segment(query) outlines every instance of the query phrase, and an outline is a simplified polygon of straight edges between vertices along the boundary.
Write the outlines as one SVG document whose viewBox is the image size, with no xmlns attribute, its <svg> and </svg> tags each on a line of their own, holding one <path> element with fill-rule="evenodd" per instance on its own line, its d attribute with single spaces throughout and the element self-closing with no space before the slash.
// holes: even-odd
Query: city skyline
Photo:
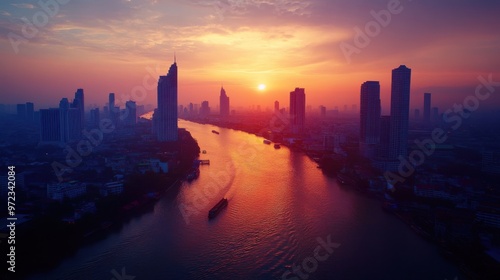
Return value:
<svg viewBox="0 0 500 280">
<path fill-rule="evenodd" d="M 499 1 L 433 0 L 112 0 L 108 1 L 32 0 L 0 2 L 0 166 L 0 200 L 4 201 L 0 235 L 5 261 L 1 279 L 261 279 L 500 279 L 500 70 Z"/>
<path fill-rule="evenodd" d="M 29 100 L 43 108 L 51 106 L 46 101 L 66 94 L 76 88 L 86 88 L 86 104 L 103 104 L 108 92 L 117 92 L 117 97 L 131 95 L 134 88 L 143 84 L 145 76 L 147 84 L 153 84 L 158 75 L 168 70 L 158 61 L 165 61 L 166 53 L 175 53 L 183 61 L 185 76 L 179 82 L 180 104 L 187 104 L 195 100 L 207 100 L 215 105 L 221 80 L 231 88 L 233 106 L 245 105 L 248 97 L 264 108 L 276 100 L 286 100 L 289 87 L 308 87 L 310 105 L 332 107 L 358 103 L 357 95 L 359 83 L 368 80 L 381 81 L 381 100 L 384 105 L 390 98 L 390 77 L 383 69 L 389 70 L 394 65 L 403 64 L 412 65 L 415 75 L 412 88 L 411 108 L 421 107 L 420 95 L 426 92 L 433 92 L 433 105 L 446 108 L 475 90 L 478 74 L 498 76 L 498 58 L 495 54 L 498 44 L 495 28 L 498 19 L 493 12 L 498 3 L 490 1 L 480 4 L 466 1 L 455 3 L 452 11 L 443 3 L 437 4 L 431 1 L 401 2 L 397 14 L 392 14 L 390 23 L 382 27 L 380 34 L 369 38 L 369 44 L 361 48 L 355 47 L 356 30 L 364 30 L 366 25 L 375 20 L 373 15 L 387 9 L 388 1 L 355 1 L 343 4 L 324 1 L 306 1 L 300 4 L 285 0 L 274 4 L 261 4 L 257 1 L 229 2 L 225 5 L 208 2 L 193 1 L 189 3 L 166 1 L 161 3 L 140 1 L 107 3 L 95 13 L 91 5 L 70 2 L 59 6 L 58 12 L 34 37 L 18 44 L 19 53 L 14 52 L 9 34 L 22 34 L 22 17 L 32 20 L 35 13 L 44 10 L 35 3 L 19 4 L 7 1 L 0 5 L 0 25 L 5 36 L 0 41 L 0 58 L 13 67 L 1 71 L 4 80 L 0 89 L 7 104 L 23 103 Z M 360 50 L 350 56 L 349 64 L 340 46 L 344 42 Z M 33 83 L 21 83 L 24 76 L 39 68 L 47 68 L 45 72 L 35 75 Z M 143 104 L 155 104 L 155 89 L 148 89 Z M 256 17 L 276 27 L 270 28 L 247 20 Z M 92 21 L 84 16 L 76 16 L 81 9 L 92 11 Z M 427 30 L 438 25 L 440 32 L 402 32 L 406 30 Z M 163 33 L 154 31 L 159 24 L 174 32 Z M 495 96 L 484 108 L 492 108 L 500 102 Z M 175 20 L 171 10 L 183 10 L 178 16 L 184 20 Z M 350 13 L 348 18 L 338 13 L 339 8 Z M 414 19 L 424 15 L 427 20 L 415 23 Z M 105 42 L 97 39 L 105 34 L 111 38 Z M 471 10 L 477 11 L 474 16 L 462 17 Z M 70 32 L 80 32 L 82 37 L 71 36 Z M 382 112 L 387 114 L 390 107 L 383 105 Z M 257 89 L 260 84 L 267 85 L 265 90 Z M 444 21 L 439 15 L 444 12 L 447 16 Z M 122 44 L 125 37 L 132 44 Z M 121 27 L 110 34 L 109 29 Z M 437 34 L 446 33 L 446 39 Z M 463 29 L 465 19 L 468 27 Z"/>
</svg>

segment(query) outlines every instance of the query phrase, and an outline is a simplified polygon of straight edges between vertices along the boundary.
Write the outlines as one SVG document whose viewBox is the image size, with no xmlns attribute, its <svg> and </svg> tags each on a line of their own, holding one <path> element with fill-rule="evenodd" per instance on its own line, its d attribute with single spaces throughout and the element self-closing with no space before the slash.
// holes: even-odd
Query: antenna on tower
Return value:
<svg viewBox="0 0 500 280">
<path fill-rule="evenodd" d="M 176 52 L 174 52 L 174 63 L 176 63 Z"/>
</svg>

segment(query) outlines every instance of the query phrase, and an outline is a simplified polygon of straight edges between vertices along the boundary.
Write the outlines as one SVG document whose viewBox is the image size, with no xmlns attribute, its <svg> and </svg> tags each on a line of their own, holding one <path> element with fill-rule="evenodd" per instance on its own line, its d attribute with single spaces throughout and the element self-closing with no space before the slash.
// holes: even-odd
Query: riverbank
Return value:
<svg viewBox="0 0 500 280">
<path fill-rule="evenodd" d="M 91 202 L 95 204 L 95 212 L 83 215 L 79 220 L 68 220 L 64 218 L 72 211 L 74 202 L 70 200 L 49 203 L 47 208 L 17 230 L 16 235 L 17 240 L 16 255 L 16 275 L 21 278 L 52 270 L 65 259 L 71 257 L 82 247 L 103 239 L 111 233 L 120 231 L 123 226 L 133 218 L 149 212 L 153 209 L 157 201 L 166 194 L 175 196 L 193 165 L 193 161 L 200 155 L 200 149 L 195 139 L 186 131 L 180 131 L 179 143 L 169 144 L 157 143 L 150 156 L 167 153 L 176 157 L 171 160 L 177 164 L 171 166 L 168 173 L 138 172 L 124 176 L 123 190 L 121 194 L 95 198 Z"/>
<path fill-rule="evenodd" d="M 436 235 L 434 228 L 436 226 L 432 218 L 437 214 L 433 212 L 440 209 L 438 204 L 433 208 L 431 207 L 425 218 L 421 218 L 422 213 L 412 212 L 419 210 L 411 207 L 405 207 L 389 211 L 391 215 L 393 215 L 406 224 L 417 235 L 430 242 L 440 250 L 442 255 L 454 263 L 471 279 L 494 279 L 498 275 L 498 268 L 491 264 L 488 260 L 489 257 L 482 251 L 482 247 L 473 240 L 469 243 L 461 243 L 443 242 L 435 237 Z M 351 185 L 345 185 L 345 189 L 351 189 L 362 195 L 377 199 L 383 205 L 386 199 L 384 188 L 381 188 L 379 192 L 370 191 L 366 184 L 361 185 L 357 184 Z M 267 138 L 256 131 L 262 131 L 257 129 L 246 130 L 241 127 L 241 125 L 237 127 L 230 124 L 223 125 L 207 121 L 199 122 L 195 120 L 187 120 L 197 123 L 214 125 L 244 132 Z M 309 153 L 295 146 L 286 145 L 286 143 L 281 142 L 282 145 L 287 146 L 295 152 L 303 152 L 314 162 L 319 163 L 317 154 Z M 336 169 L 325 170 L 325 166 L 319 164 L 319 168 L 326 174 L 337 179 L 337 173 L 344 164 L 338 164 Z M 395 199 L 395 204 L 400 204 L 398 200 L 398 194 Z M 428 222 L 432 224 L 424 224 Z M 482 263 L 488 263 L 487 265 Z"/>
</svg>

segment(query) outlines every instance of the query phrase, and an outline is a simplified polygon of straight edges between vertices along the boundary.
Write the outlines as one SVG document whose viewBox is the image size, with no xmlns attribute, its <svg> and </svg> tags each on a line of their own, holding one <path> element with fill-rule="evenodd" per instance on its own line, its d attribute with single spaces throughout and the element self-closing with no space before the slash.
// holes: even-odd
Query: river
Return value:
<svg viewBox="0 0 500 280">
<path fill-rule="evenodd" d="M 305 154 L 290 151 L 286 146 L 276 150 L 272 145 L 265 145 L 262 138 L 243 132 L 180 120 L 179 125 L 189 130 L 206 154 L 201 154 L 201 159 L 210 159 L 210 165 L 201 166 L 200 178 L 190 183 L 186 182 L 177 190 L 168 191 L 152 211 L 129 221 L 118 231 L 111 233 L 104 239 L 84 247 L 50 272 L 35 276 L 31 279 L 133 279 L 174 279 L 394 279 L 434 279 L 439 280 L 463 279 L 456 266 L 441 256 L 437 247 L 418 236 L 405 224 L 392 215 L 381 210 L 379 202 L 338 185 L 334 179 L 326 177 Z M 229 204 L 215 219 L 208 221 L 208 211 L 223 197 L 228 198 Z M 218 130 L 220 134 L 213 134 L 211 130 Z"/>
</svg>

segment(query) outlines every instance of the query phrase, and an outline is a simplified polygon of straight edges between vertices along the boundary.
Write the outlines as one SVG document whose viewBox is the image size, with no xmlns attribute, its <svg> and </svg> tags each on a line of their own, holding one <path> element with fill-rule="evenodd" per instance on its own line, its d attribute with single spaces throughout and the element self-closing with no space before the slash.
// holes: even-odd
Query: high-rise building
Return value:
<svg viewBox="0 0 500 280">
<path fill-rule="evenodd" d="M 391 119 L 390 116 L 381 116 L 380 119 L 380 142 L 378 150 L 378 157 L 383 160 L 387 159 L 389 154 L 390 146 L 390 138 L 391 140 L 390 131 L 391 133 L 390 127 L 390 123 Z"/>
<path fill-rule="evenodd" d="M 389 155 L 390 159 L 398 159 L 399 156 L 406 157 L 407 155 L 408 140 L 409 118 L 410 87 L 411 77 L 411 70 L 404 65 L 392 70 L 391 95 L 391 123 L 390 127 L 391 131 L 391 137 Z"/>
<path fill-rule="evenodd" d="M 81 110 L 79 109 L 70 107 L 69 100 L 66 98 L 62 98 L 59 105 L 60 123 L 60 140 L 63 144 L 73 140 L 77 140 L 80 138 L 82 129 L 81 124 Z"/>
<path fill-rule="evenodd" d="M 189 105 L 189 114 L 191 118 L 194 114 L 194 105 L 195 104 L 191 103 Z"/>
<path fill-rule="evenodd" d="M 85 115 L 84 90 L 82 89 L 77 89 L 77 92 L 76 90 L 75 95 L 73 107 L 79 110 L 80 111 L 80 115 L 81 129 L 85 128 Z"/>
<path fill-rule="evenodd" d="M 226 93 L 225 89 L 222 87 L 221 86 L 220 97 L 220 115 L 221 117 L 225 117 L 229 116 L 230 110 L 230 100 Z"/>
<path fill-rule="evenodd" d="M 134 125 L 136 124 L 137 114 L 136 102 L 132 101 L 127 101 L 126 103 L 126 107 L 125 120 L 124 120 L 127 125 Z"/>
<path fill-rule="evenodd" d="M 26 119 L 29 121 L 34 121 L 34 104 L 30 102 L 27 102 L 26 105 Z"/>
<path fill-rule="evenodd" d="M 116 120 L 117 120 L 116 116 L 115 103 L 115 94 L 113 93 L 109 93 L 108 100 L 108 107 L 109 117 L 113 123 L 115 123 L 116 126 Z"/>
<path fill-rule="evenodd" d="M 60 128 L 61 130 L 60 119 L 60 114 L 59 109 L 53 108 L 49 109 L 40 109 L 40 120 L 41 128 L 40 141 L 43 143 L 61 143 L 61 135 Z"/>
<path fill-rule="evenodd" d="M 306 107 L 305 102 L 305 88 L 296 88 L 294 91 L 290 92 L 290 116 L 291 132 L 294 134 L 301 134 L 304 132 L 305 120 L 305 111 Z"/>
<path fill-rule="evenodd" d="M 381 113 L 380 90 L 380 85 L 378 81 L 367 81 L 361 85 L 360 104 L 360 153 L 367 158 L 374 158 L 376 153 L 376 148 L 380 140 L 380 117 Z"/>
<path fill-rule="evenodd" d="M 430 124 L 431 120 L 431 93 L 424 93 L 424 105 L 423 116 L 423 120 L 425 124 Z"/>
<path fill-rule="evenodd" d="M 279 113 L 280 107 L 279 101 L 275 101 L 274 104 L 274 110 L 277 114 L 278 111 Z"/>
<path fill-rule="evenodd" d="M 17 110 L 17 116 L 19 120 L 25 120 L 26 118 L 26 104 L 17 104 L 16 108 Z"/>
<path fill-rule="evenodd" d="M 70 108 L 69 100 L 66 98 L 62 98 L 59 104 L 59 108 L 60 118 L 59 116 L 60 122 L 60 141 L 64 143 L 68 142 L 70 140 L 69 131 L 69 127 L 68 112 Z"/>
<path fill-rule="evenodd" d="M 322 118 L 326 117 L 326 107 L 322 105 L 318 108 L 320 108 L 320 115 Z"/>
<path fill-rule="evenodd" d="M 437 107 L 433 107 L 432 110 L 432 118 L 434 122 L 438 122 L 440 121 L 439 108 Z"/>
<path fill-rule="evenodd" d="M 100 121 L 100 112 L 99 108 L 95 108 L 90 110 L 90 123 L 93 128 L 98 127 L 99 127 Z"/>
<path fill-rule="evenodd" d="M 161 142 L 170 142 L 178 140 L 178 116 L 177 112 L 178 106 L 177 102 L 178 94 L 178 67 L 174 58 L 174 62 L 171 66 L 166 76 L 161 76 L 159 77 L 157 93 L 158 93 L 158 109 L 157 113 L 158 119 L 158 124 L 157 139 Z"/>
<path fill-rule="evenodd" d="M 417 121 L 420 119 L 420 111 L 419 109 L 415 109 L 414 112 L 414 120 Z"/>
<path fill-rule="evenodd" d="M 203 101 L 199 110 L 200 117 L 205 118 L 209 116 L 210 112 L 209 102 L 207 101 Z"/>
</svg>

